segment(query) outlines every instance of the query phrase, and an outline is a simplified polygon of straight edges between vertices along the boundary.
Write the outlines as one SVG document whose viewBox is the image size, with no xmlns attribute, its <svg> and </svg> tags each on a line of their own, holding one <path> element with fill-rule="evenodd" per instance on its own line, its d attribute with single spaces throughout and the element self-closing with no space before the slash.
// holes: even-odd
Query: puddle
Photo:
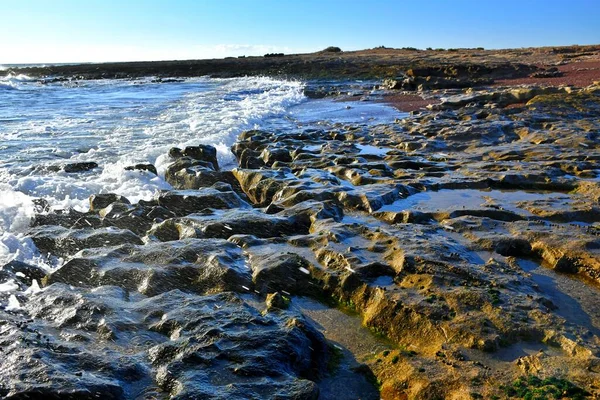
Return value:
<svg viewBox="0 0 600 400">
<path fill-rule="evenodd" d="M 383 157 L 383 156 L 387 155 L 387 153 L 395 149 L 390 148 L 382 147 L 381 147 L 370 145 L 365 145 L 357 144 L 356 147 L 360 150 L 358 154 L 361 155 L 372 155 L 379 156 Z"/>
<path fill-rule="evenodd" d="M 516 360 L 522 357 L 530 356 L 538 354 L 542 352 L 547 356 L 551 357 L 564 355 L 560 349 L 551 347 L 538 342 L 519 342 L 509 346 L 500 348 L 491 355 L 487 353 L 472 349 L 465 349 L 461 350 L 468 360 L 476 361 L 489 368 L 493 371 L 504 371 L 514 368 Z"/>
<path fill-rule="evenodd" d="M 386 147 L 382 147 L 371 145 L 354 144 L 359 151 L 356 155 L 368 155 L 384 157 L 389 152 L 396 149 Z M 317 145 L 313 145 L 303 146 L 303 150 L 311 152 L 321 152 L 323 145 L 319 144 Z"/>
<path fill-rule="evenodd" d="M 408 210 L 412 210 L 424 212 L 435 212 L 461 209 L 476 209 L 485 208 L 506 210 L 514 212 L 524 216 L 534 216 L 531 212 L 519 207 L 517 203 L 521 202 L 538 201 L 545 201 L 552 199 L 567 201 L 571 200 L 569 196 L 563 193 L 549 192 L 534 192 L 518 190 L 513 191 L 497 190 L 459 189 L 454 190 L 448 189 L 444 189 L 439 191 L 427 191 L 418 193 L 397 201 L 389 205 L 384 206 L 377 211 L 381 212 L 388 211 L 397 212 Z"/>
<path fill-rule="evenodd" d="M 377 286 L 382 287 L 391 286 L 396 287 L 395 283 L 394 282 L 394 277 L 390 276 L 383 275 L 378 277 L 371 282 L 369 283 L 373 286 Z"/>
<path fill-rule="evenodd" d="M 470 243 L 462 234 L 441 228 L 437 233 L 448 238 L 457 244 L 454 247 L 448 250 L 461 254 L 459 255 L 468 262 L 479 265 L 484 265 L 492 258 L 502 259 L 502 256 L 492 251 L 484 250 L 473 250 L 468 247 Z"/>
<path fill-rule="evenodd" d="M 541 294 L 551 300 L 557 309 L 552 312 L 566 320 L 570 324 L 583 327 L 596 335 L 600 336 L 600 286 L 596 283 L 576 275 L 558 273 L 534 260 L 520 258 L 516 260 L 518 266 L 530 275 L 532 280 L 538 287 Z M 459 233 L 440 229 L 439 234 L 444 235 L 457 244 L 449 250 L 459 253 L 461 257 L 469 262 L 480 265 L 485 264 L 491 257 L 500 260 L 507 260 L 503 256 L 491 251 L 480 251 L 469 249 L 469 241 Z"/>
<path fill-rule="evenodd" d="M 321 144 L 317 144 L 319 145 L 313 145 L 303 146 L 302 149 L 306 151 L 313 152 L 320 152 L 322 148 L 323 145 Z"/>
<path fill-rule="evenodd" d="M 361 362 L 378 353 L 384 350 L 393 348 L 393 344 L 385 339 L 374 336 L 370 330 L 362 325 L 361 318 L 357 315 L 350 315 L 336 308 L 332 308 L 315 300 L 305 297 L 294 297 L 292 300 L 291 308 L 302 313 L 311 320 L 320 331 L 331 341 L 347 349 L 356 356 L 357 360 Z"/>
<path fill-rule="evenodd" d="M 595 283 L 585 281 L 577 276 L 557 273 L 535 261 L 523 259 L 519 259 L 517 262 L 520 267 L 531 275 L 531 279 L 539 286 L 541 293 L 550 299 L 559 308 L 553 312 L 560 316 L 570 323 L 584 327 L 594 334 L 600 336 L 600 289 Z"/>
<path fill-rule="evenodd" d="M 362 325 L 360 317 L 347 314 L 335 308 L 331 308 L 321 303 L 306 297 L 292 297 L 291 309 L 300 312 L 314 324 L 337 349 L 341 351 L 343 356 L 337 369 L 332 375 L 322 379 L 319 383 L 320 392 L 319 400 L 346 398 L 372 400 L 376 400 L 380 398 L 378 390 L 368 382 L 364 376 L 353 371 L 353 369 L 372 356 L 384 350 L 394 348 L 389 342 L 375 336 L 366 328 Z"/>
<path fill-rule="evenodd" d="M 405 117 L 408 113 L 402 113 L 390 106 L 379 103 L 359 102 L 343 103 L 330 99 L 320 99 L 303 102 L 288 109 L 287 114 L 288 118 L 300 127 L 313 127 L 332 126 L 337 123 L 348 124 L 355 124 L 362 123 L 371 125 L 391 123 L 397 118 Z"/>
</svg>

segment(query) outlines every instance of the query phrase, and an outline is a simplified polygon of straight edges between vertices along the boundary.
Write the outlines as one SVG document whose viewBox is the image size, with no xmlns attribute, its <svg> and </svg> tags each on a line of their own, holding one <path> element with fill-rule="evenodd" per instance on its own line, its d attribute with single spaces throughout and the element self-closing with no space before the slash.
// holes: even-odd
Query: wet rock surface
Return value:
<svg viewBox="0 0 600 400">
<path fill-rule="evenodd" d="M 43 291 L 32 296 L 20 312 L 12 315 L 3 313 L 1 346 L 4 360 L 0 372 L 1 379 L 0 392 L 4 398 L 109 398 L 114 399 L 137 398 L 210 398 L 214 399 L 283 398 L 318 398 L 318 387 L 314 382 L 324 370 L 329 354 L 324 337 L 297 314 L 282 311 L 264 316 L 257 310 L 246 304 L 235 294 L 227 292 L 209 296 L 200 296 L 178 290 L 169 291 L 150 298 L 112 286 L 101 286 L 91 289 L 71 288 L 62 284 L 52 284 Z"/>
<path fill-rule="evenodd" d="M 439 105 L 384 126 L 339 125 L 331 129 L 280 133 L 255 130 L 242 133 L 232 149 L 239 166 L 231 171 L 220 170 L 210 146 L 172 150 L 166 178 L 175 188 L 133 205 L 116 195 L 94 195 L 89 212 L 44 210 L 34 219 L 30 238 L 49 259 L 62 259 L 61 266 L 47 274 L 27 265 L 5 265 L 0 271 L 4 282 L 21 288 L 38 281 L 44 289 L 0 298 L 0 348 L 6 360 L 0 368 L 0 395 L 9 398 L 136 398 L 365 398 L 404 399 L 508 397 L 514 380 L 529 375 L 568 381 L 588 396 L 600 396 L 600 307 L 596 307 L 600 280 L 600 205 L 599 169 L 600 89 L 591 87 L 581 89 L 505 88 L 446 92 Z M 342 318 L 340 309 L 354 314 Z"/>
</svg>

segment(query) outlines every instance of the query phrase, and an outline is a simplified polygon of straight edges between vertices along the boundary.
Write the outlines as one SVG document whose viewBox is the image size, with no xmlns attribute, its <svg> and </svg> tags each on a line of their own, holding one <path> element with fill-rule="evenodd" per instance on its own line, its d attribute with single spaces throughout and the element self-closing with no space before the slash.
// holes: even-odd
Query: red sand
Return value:
<svg viewBox="0 0 600 400">
<path fill-rule="evenodd" d="M 548 78 L 525 78 L 498 80 L 494 83 L 494 86 L 508 86 L 526 84 L 544 85 L 551 86 L 569 85 L 579 87 L 584 87 L 589 85 L 596 81 L 600 81 L 600 61 L 584 61 L 580 62 L 574 62 L 556 67 L 564 74 L 560 77 Z"/>
<path fill-rule="evenodd" d="M 498 80 L 491 86 L 539 85 L 548 86 L 555 86 L 568 85 L 578 87 L 584 87 L 600 81 L 600 61 L 584 61 L 580 62 L 574 62 L 556 67 L 564 74 L 560 77 L 548 78 L 523 78 Z M 440 102 L 434 99 L 424 99 L 420 96 L 416 94 L 390 94 L 385 96 L 383 101 L 395 107 L 399 110 L 405 112 L 417 111 L 424 108 L 430 104 L 436 104 Z M 513 105 L 516 107 L 521 105 Z"/>
</svg>

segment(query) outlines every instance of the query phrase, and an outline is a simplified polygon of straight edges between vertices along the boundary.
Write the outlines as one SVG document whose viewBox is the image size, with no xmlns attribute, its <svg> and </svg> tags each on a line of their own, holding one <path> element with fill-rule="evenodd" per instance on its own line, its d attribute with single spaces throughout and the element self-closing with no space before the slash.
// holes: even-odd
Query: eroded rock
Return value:
<svg viewBox="0 0 600 400">
<path fill-rule="evenodd" d="M 210 239 L 185 239 L 179 241 L 141 245 L 128 245 L 82 250 L 60 268 L 47 277 L 46 284 L 57 282 L 89 287 L 104 285 L 115 285 L 149 295 L 153 295 L 176 289 L 185 290 L 197 293 L 214 293 L 230 290 L 244 292 L 251 286 L 250 272 L 238 247 L 224 240 Z"/>
<path fill-rule="evenodd" d="M 118 287 L 102 286 L 92 290 L 71 288 L 61 284 L 55 284 L 34 295 L 24 304 L 24 311 L 34 319 L 29 321 L 19 315 L 12 316 L 0 311 L 3 333 L 0 343 L 4 359 L 0 373 L 0 393 L 6 398 L 99 398 L 122 399 L 149 395 L 176 398 L 246 398 L 253 397 L 313 399 L 318 398 L 318 387 L 315 382 L 327 370 L 328 348 L 322 335 L 298 316 L 284 311 L 264 316 L 229 292 L 210 296 L 199 296 L 175 290 L 150 298 L 139 295 L 131 295 Z"/>
</svg>

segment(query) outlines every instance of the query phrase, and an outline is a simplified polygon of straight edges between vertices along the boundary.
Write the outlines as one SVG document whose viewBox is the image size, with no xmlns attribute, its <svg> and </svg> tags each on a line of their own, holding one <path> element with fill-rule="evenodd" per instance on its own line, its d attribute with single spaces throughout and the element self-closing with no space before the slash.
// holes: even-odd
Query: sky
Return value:
<svg viewBox="0 0 600 400">
<path fill-rule="evenodd" d="M 21 63 L 98 62 L 216 58 L 257 55 L 268 53 L 303 53 L 317 51 L 329 46 L 337 46 L 346 51 L 377 47 L 455 48 L 464 47 L 511 48 L 581 44 L 600 44 L 600 0 L 501 0 L 425 0 L 162 0 L 0 0 L 0 64 Z"/>
</svg>

